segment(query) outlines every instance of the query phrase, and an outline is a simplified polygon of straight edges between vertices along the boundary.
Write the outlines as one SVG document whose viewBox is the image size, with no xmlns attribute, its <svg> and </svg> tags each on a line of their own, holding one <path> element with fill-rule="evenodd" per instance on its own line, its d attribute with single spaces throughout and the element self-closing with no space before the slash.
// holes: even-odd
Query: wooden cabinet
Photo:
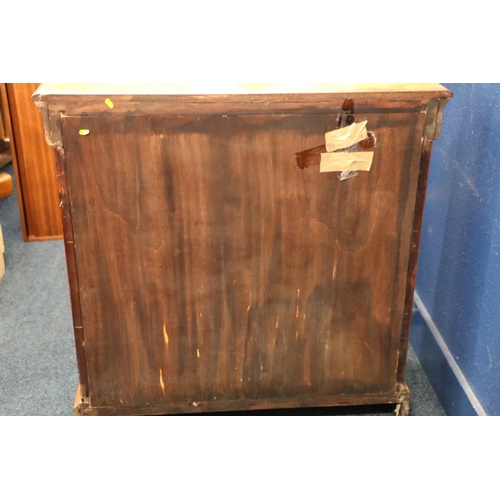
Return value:
<svg viewBox="0 0 500 500">
<path fill-rule="evenodd" d="M 56 150 L 60 197 L 64 212 L 64 229 L 80 377 L 79 395 L 75 410 L 78 414 L 159 414 L 284 407 L 395 404 L 403 415 L 408 411 L 409 391 L 403 379 L 426 183 L 432 143 L 439 133 L 442 109 L 452 93 L 437 84 L 422 85 L 308 85 L 247 85 L 213 89 L 194 86 L 42 86 L 33 97 L 44 118 L 47 137 Z M 356 152 L 371 153 L 371 169 L 350 174 L 326 169 L 323 159 L 344 160 Z M 345 138 L 328 154 L 324 135 L 340 128 L 346 133 L 366 121 L 364 140 Z"/>
<path fill-rule="evenodd" d="M 31 99 L 33 92 L 40 86 L 35 83 L 9 83 L 0 85 L 3 107 L 7 128 L 7 133 L 11 140 L 11 150 L 17 185 L 17 191 L 23 234 L 25 241 L 56 239 L 62 238 L 61 212 L 59 205 L 57 184 L 55 174 L 54 151 L 47 145 L 44 135 L 43 123 L 38 112 Z"/>
</svg>

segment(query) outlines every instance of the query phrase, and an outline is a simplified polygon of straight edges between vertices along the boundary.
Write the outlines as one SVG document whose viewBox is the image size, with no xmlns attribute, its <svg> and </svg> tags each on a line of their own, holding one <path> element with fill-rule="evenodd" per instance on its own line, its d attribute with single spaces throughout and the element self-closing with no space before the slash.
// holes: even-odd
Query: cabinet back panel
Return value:
<svg viewBox="0 0 500 500">
<path fill-rule="evenodd" d="M 324 144 L 324 133 L 336 128 L 337 115 L 168 116 L 87 116 L 62 118 L 82 317 L 91 401 L 94 406 L 123 406 L 198 401 L 284 398 L 354 394 L 380 394 L 394 392 L 419 164 L 423 121 L 419 113 L 367 114 L 368 128 L 378 139 L 371 170 L 341 182 L 337 173 L 320 173 L 318 164 L 300 170 L 294 154 Z"/>
</svg>

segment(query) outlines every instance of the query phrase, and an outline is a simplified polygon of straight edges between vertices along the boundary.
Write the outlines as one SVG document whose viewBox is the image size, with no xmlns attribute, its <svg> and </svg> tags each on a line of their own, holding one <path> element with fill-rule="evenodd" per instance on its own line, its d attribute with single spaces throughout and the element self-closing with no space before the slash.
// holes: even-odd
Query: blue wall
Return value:
<svg viewBox="0 0 500 500">
<path fill-rule="evenodd" d="M 411 343 L 439 397 L 447 413 L 451 415 L 464 415 L 475 414 L 500 415 L 500 84 L 443 84 L 455 94 L 445 108 L 441 136 L 435 141 L 431 165 L 417 278 L 416 293 L 423 306 L 414 316 L 411 334 Z"/>
</svg>

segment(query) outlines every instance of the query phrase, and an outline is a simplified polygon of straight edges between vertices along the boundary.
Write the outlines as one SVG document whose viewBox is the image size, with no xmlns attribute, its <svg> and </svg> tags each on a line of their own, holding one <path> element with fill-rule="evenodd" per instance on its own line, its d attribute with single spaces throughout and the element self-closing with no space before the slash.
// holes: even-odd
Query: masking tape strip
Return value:
<svg viewBox="0 0 500 500">
<path fill-rule="evenodd" d="M 364 122 L 357 123 L 335 130 L 328 132 L 325 135 L 326 146 L 327 152 L 332 152 L 341 149 L 347 148 L 367 138 L 368 137 L 366 128 L 367 120 L 363 121 Z"/>
<path fill-rule="evenodd" d="M 354 171 L 368 171 L 370 170 L 373 159 L 374 152 L 355 152 L 353 153 L 322 153 L 321 155 L 320 172 Z"/>
</svg>

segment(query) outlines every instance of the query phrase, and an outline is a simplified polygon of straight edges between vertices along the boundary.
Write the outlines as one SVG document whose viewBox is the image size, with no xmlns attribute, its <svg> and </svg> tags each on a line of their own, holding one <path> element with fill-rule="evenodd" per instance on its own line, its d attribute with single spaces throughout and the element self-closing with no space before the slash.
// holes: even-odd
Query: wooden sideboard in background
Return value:
<svg viewBox="0 0 500 500">
<path fill-rule="evenodd" d="M 53 152 L 46 142 L 40 114 L 30 98 L 39 85 L 35 83 L 1 83 L 0 88 L 7 135 L 10 139 L 12 158 L 14 168 L 24 241 L 32 241 L 62 238 L 62 228 Z"/>
</svg>

